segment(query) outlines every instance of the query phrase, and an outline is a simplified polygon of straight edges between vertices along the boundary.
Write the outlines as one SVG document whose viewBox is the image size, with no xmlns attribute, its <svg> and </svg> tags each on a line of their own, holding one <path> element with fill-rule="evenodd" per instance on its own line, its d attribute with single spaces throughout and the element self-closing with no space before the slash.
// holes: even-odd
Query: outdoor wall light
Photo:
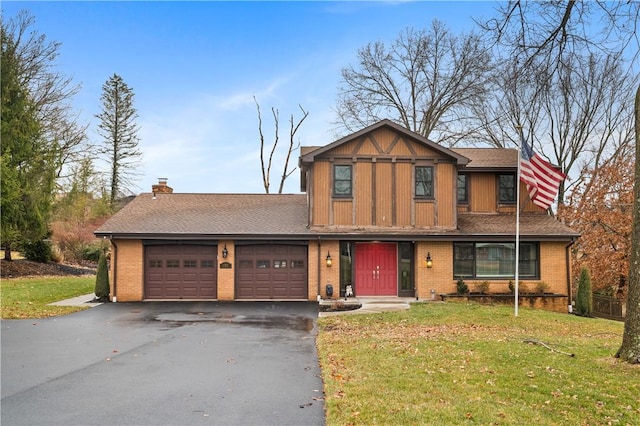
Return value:
<svg viewBox="0 0 640 426">
<path fill-rule="evenodd" d="M 332 265 L 332 258 L 328 250 L 328 253 L 326 257 L 326 265 L 327 267 L 331 267 Z"/>
<path fill-rule="evenodd" d="M 227 258 L 228 254 L 228 249 L 227 251 L 226 242 L 222 251 L 222 254 L 223 258 Z"/>
<path fill-rule="evenodd" d="M 433 264 L 432 257 L 431 259 L 430 252 L 428 252 L 427 255 L 426 260 L 426 264 L 427 268 L 432 268 Z"/>
</svg>

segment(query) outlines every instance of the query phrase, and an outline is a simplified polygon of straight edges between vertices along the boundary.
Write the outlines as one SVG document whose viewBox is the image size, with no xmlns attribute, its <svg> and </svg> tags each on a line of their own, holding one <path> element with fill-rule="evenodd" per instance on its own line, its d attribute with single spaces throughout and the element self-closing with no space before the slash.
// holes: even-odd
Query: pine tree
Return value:
<svg viewBox="0 0 640 426">
<path fill-rule="evenodd" d="M 2 153 L 0 163 L 1 201 L 2 246 L 5 250 L 5 260 L 11 260 L 11 249 L 13 244 L 28 241 L 38 241 L 46 237 L 48 230 L 48 222 L 55 179 L 55 164 L 52 160 L 52 152 L 42 139 L 41 123 L 37 116 L 29 88 L 22 84 L 20 74 L 24 59 L 19 56 L 17 49 L 18 45 L 13 35 L 2 25 L 1 84 L 1 127 Z"/>
<path fill-rule="evenodd" d="M 593 308 L 593 304 L 591 280 L 590 274 L 588 268 L 582 268 L 579 280 L 576 298 L 576 313 L 581 316 L 590 317 L 592 316 Z"/>
<path fill-rule="evenodd" d="M 94 291 L 97 299 L 101 301 L 108 301 L 108 298 L 110 290 L 108 271 L 108 268 L 105 254 L 103 253 L 100 257 L 97 270 L 95 287 Z"/>
<path fill-rule="evenodd" d="M 133 186 L 133 177 L 142 155 L 138 147 L 139 138 L 137 136 L 138 126 L 135 120 L 138 118 L 137 111 L 134 106 L 134 93 L 118 74 L 114 74 L 102 85 L 101 113 L 95 116 L 100 119 L 99 128 L 99 133 L 103 138 L 103 143 L 99 151 L 103 158 L 109 166 L 109 204 L 113 208 L 116 200 Z"/>
</svg>

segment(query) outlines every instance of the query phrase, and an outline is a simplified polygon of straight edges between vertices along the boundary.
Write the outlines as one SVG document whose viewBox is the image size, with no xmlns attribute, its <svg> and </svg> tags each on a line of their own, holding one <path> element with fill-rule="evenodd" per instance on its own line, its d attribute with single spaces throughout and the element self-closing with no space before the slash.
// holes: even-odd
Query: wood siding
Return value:
<svg viewBox="0 0 640 426">
<path fill-rule="evenodd" d="M 456 223 L 456 202 L 455 198 L 456 170 L 450 159 L 407 137 L 385 128 L 381 128 L 335 147 L 319 156 L 310 167 L 310 175 L 313 182 L 309 184 L 312 200 L 311 224 L 317 226 L 439 227 L 453 228 Z M 434 167 L 434 199 L 416 200 L 414 196 L 414 170 L 417 165 Z M 352 197 L 348 199 L 333 197 L 333 167 L 337 164 L 352 165 Z"/>
<path fill-rule="evenodd" d="M 456 184 L 457 174 L 454 164 L 438 164 L 436 170 L 436 190 L 435 194 L 437 213 L 437 225 L 440 227 L 455 227 L 456 223 Z"/>
<path fill-rule="evenodd" d="M 484 213 L 496 212 L 497 204 L 497 192 L 496 175 L 492 173 L 468 173 L 469 185 L 469 209 L 471 212 Z"/>
<path fill-rule="evenodd" d="M 375 221 L 374 225 L 379 226 L 393 226 L 393 204 L 394 199 L 392 190 L 393 186 L 393 166 L 396 164 L 386 163 L 375 163 L 375 191 L 376 195 L 375 200 Z"/>
<path fill-rule="evenodd" d="M 457 205 L 457 168 L 452 159 L 409 137 L 386 128 L 380 128 L 343 143 L 317 156 L 309 167 L 310 219 L 311 226 L 327 226 L 428 227 L 450 229 L 457 227 L 457 216 L 458 212 L 481 213 L 515 213 L 515 205 L 498 203 L 497 172 L 465 170 L 468 181 L 468 203 Z M 352 165 L 352 197 L 333 197 L 333 165 Z M 434 199 L 415 198 L 415 166 L 433 166 Z M 542 211 L 529 201 L 527 191 L 522 187 L 522 204 L 524 212 Z"/>
</svg>

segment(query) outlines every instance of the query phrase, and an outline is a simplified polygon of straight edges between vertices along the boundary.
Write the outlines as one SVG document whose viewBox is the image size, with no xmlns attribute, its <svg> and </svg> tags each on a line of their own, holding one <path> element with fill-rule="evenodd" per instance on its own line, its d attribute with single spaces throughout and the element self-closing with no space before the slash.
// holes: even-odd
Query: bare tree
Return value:
<svg viewBox="0 0 640 426">
<path fill-rule="evenodd" d="M 457 37 L 450 33 L 442 22 L 435 20 L 428 30 L 415 30 L 411 28 L 404 30 L 392 44 L 387 46 L 382 42 L 371 43 L 358 51 L 358 65 L 343 68 L 337 104 L 338 124 L 350 132 L 386 118 L 391 119 L 403 126 L 426 137 L 434 137 L 451 145 L 465 136 L 462 125 L 469 116 L 469 107 L 486 94 L 491 58 L 480 37 L 471 33 Z"/>
<path fill-rule="evenodd" d="M 56 162 L 56 176 L 60 177 L 65 167 L 80 160 L 91 148 L 87 142 L 86 133 L 87 125 L 78 124 L 78 115 L 73 112 L 70 101 L 80 90 L 81 86 L 73 83 L 72 78 L 63 75 L 56 71 L 54 64 L 60 52 L 61 43 L 47 40 L 45 35 L 31 29 L 35 23 L 35 19 L 28 11 L 21 11 L 6 24 L 5 32 L 13 37 L 15 45 L 13 54 L 20 59 L 18 66 L 19 85 L 29 89 L 30 101 L 41 126 L 43 139 L 49 146 Z"/>
<path fill-rule="evenodd" d="M 516 143 L 515 125 L 523 124 L 529 141 L 538 146 L 538 151 L 548 156 L 549 161 L 560 166 L 565 175 L 586 165 L 593 169 L 610 160 L 616 153 L 632 140 L 633 128 L 631 94 L 639 79 L 624 69 L 621 58 L 596 52 L 584 54 L 567 49 L 563 54 L 561 63 L 556 66 L 555 72 L 550 73 L 539 65 L 522 71 L 515 60 L 507 64 L 507 72 L 497 70 L 493 93 L 486 101 L 475 108 L 477 118 L 480 122 L 478 126 L 478 138 L 498 147 Z M 558 197 L 559 204 L 563 204 L 568 182 L 564 181 L 560 186 Z"/>
<path fill-rule="evenodd" d="M 540 2 L 523 0 L 509 2 L 501 6 L 499 17 L 483 26 L 493 33 L 497 42 L 511 47 L 513 54 L 523 58 L 525 65 L 540 62 L 544 63 L 551 72 L 555 71 L 561 63 L 565 50 L 573 46 L 580 46 L 586 49 L 602 51 L 609 54 L 618 55 L 626 52 L 632 59 L 632 65 L 637 60 L 640 44 L 636 27 L 640 17 L 640 2 L 577 2 L 573 0 L 566 2 Z M 622 343 L 616 355 L 630 363 L 640 363 L 640 160 L 640 88 L 639 84 L 636 89 L 634 118 L 636 159 L 635 167 L 633 217 L 626 317 Z M 591 21 L 600 23 L 597 30 L 589 26 Z"/>
<path fill-rule="evenodd" d="M 274 155 L 278 146 L 279 140 L 279 112 L 276 108 L 272 107 L 272 113 L 274 121 L 274 141 L 269 152 L 268 159 L 265 161 L 265 152 L 267 148 L 265 144 L 265 139 L 262 127 L 263 126 L 260 106 L 254 95 L 254 100 L 256 105 L 258 118 L 258 129 L 260 137 L 260 152 L 261 168 L 263 180 L 263 184 L 266 194 L 270 193 L 270 184 L 271 170 L 274 159 Z M 282 173 L 280 180 L 278 192 L 280 194 L 283 192 L 285 180 L 296 170 L 296 167 L 289 169 L 290 158 L 293 151 L 297 150 L 300 146 L 299 141 L 296 145 L 295 136 L 302 124 L 309 114 L 300 104 L 299 107 L 302 113 L 302 117 L 298 120 L 294 122 L 294 116 L 292 113 L 289 120 L 290 126 L 289 139 L 289 143 L 283 164 Z"/>
</svg>

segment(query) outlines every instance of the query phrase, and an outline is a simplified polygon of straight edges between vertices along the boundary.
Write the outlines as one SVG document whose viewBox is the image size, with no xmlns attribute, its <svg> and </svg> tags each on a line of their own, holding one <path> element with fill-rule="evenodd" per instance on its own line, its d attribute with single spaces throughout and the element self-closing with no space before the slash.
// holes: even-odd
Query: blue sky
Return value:
<svg viewBox="0 0 640 426">
<path fill-rule="evenodd" d="M 72 100 L 81 122 L 89 124 L 88 137 L 95 144 L 101 140 L 96 131 L 102 84 L 116 72 L 134 90 L 143 160 L 135 192 L 148 192 L 159 177 L 165 177 L 176 192 L 264 193 L 260 172 L 258 121 L 253 95 L 261 105 L 266 142 L 273 142 L 272 106 L 280 111 L 280 144 L 288 143 L 289 117 L 300 118 L 299 104 L 310 113 L 297 135 L 302 145 L 323 145 L 334 141 L 335 104 L 341 69 L 355 63 L 358 49 L 373 41 L 392 42 L 405 27 L 426 28 L 436 18 L 444 22 L 454 32 L 468 31 L 474 28 L 473 20 L 492 17 L 496 4 L 492 2 L 441 2 L 419 1 L 359 2 L 27 2 L 2 1 L 3 20 L 9 19 L 22 9 L 29 10 L 36 20 L 34 28 L 51 40 L 61 42 L 60 56 L 56 61 L 58 71 L 82 85 L 81 92 Z M 299 192 L 299 173 L 294 173 L 287 181 L 284 193 Z M 281 162 L 272 173 L 271 192 L 277 191 Z"/>
</svg>

